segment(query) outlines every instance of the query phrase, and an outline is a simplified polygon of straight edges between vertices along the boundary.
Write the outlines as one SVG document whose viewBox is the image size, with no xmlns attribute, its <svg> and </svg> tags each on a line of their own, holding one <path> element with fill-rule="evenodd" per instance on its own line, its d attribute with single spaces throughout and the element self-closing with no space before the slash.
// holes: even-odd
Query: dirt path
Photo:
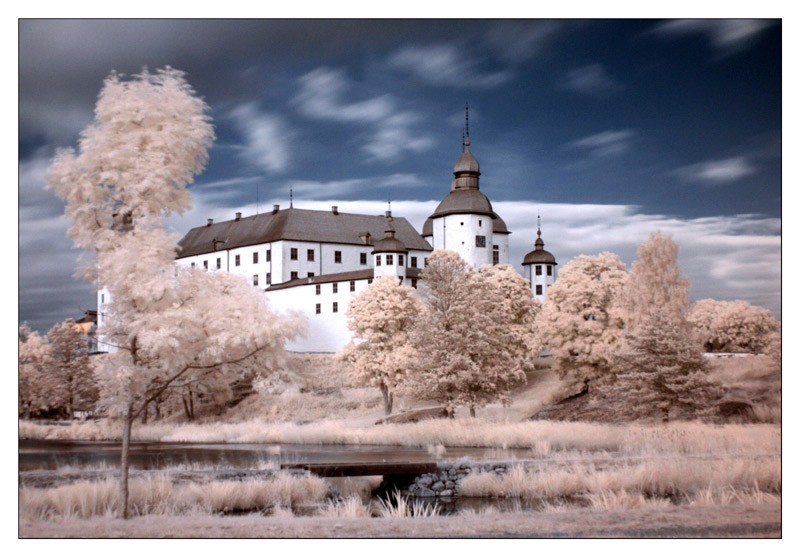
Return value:
<svg viewBox="0 0 800 557">
<path fill-rule="evenodd" d="M 781 504 L 759 505 L 685 506 L 663 509 L 583 510 L 549 513 L 532 512 L 434 517 L 427 519 L 367 519 L 310 517 L 282 518 L 253 515 L 235 517 L 203 516 L 147 516 L 126 521 L 102 518 L 48 522 L 20 518 L 19 537 L 205 537 L 340 538 L 413 537 L 606 537 L 782 537 Z"/>
</svg>

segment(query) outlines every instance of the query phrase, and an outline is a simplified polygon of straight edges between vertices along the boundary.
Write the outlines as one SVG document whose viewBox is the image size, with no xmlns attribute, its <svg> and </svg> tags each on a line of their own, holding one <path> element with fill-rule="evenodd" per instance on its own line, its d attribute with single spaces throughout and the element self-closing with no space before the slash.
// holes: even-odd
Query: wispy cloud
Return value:
<svg viewBox="0 0 800 557">
<path fill-rule="evenodd" d="M 557 87 L 568 90 L 581 94 L 591 96 L 597 98 L 605 98 L 615 93 L 620 91 L 624 88 L 623 84 L 606 72 L 602 64 L 596 63 L 571 70 L 567 73 L 563 80 Z"/>
<path fill-rule="evenodd" d="M 390 65 L 407 72 L 419 79 L 431 84 L 444 86 L 463 87 L 493 88 L 505 84 L 511 79 L 512 75 L 509 70 L 491 71 L 485 71 L 481 68 L 482 60 L 471 56 L 462 47 L 448 43 L 420 46 L 410 46 L 404 47 L 392 54 L 389 58 Z"/>
<path fill-rule="evenodd" d="M 687 181 L 698 182 L 708 185 L 722 185 L 736 181 L 746 176 L 754 174 L 756 170 L 748 161 L 745 157 L 741 156 L 720 160 L 712 160 L 694 164 L 677 169 L 673 172 Z"/>
<path fill-rule="evenodd" d="M 637 133 L 633 130 L 627 129 L 625 130 L 608 130 L 579 139 L 568 144 L 568 147 L 584 150 L 594 157 L 599 158 L 604 158 L 618 156 L 628 152 L 631 146 L 631 140 Z"/>
<path fill-rule="evenodd" d="M 280 116 L 260 111 L 255 103 L 247 103 L 238 106 L 230 111 L 229 115 L 244 138 L 245 143 L 240 155 L 250 164 L 269 172 L 281 172 L 287 169 L 291 160 L 290 147 L 293 134 Z"/>
<path fill-rule="evenodd" d="M 418 114 L 413 111 L 400 109 L 395 98 L 388 94 L 357 101 L 348 101 L 343 98 L 354 87 L 342 71 L 326 68 L 319 68 L 299 78 L 300 91 L 293 100 L 300 113 L 311 118 L 329 121 L 368 125 L 370 129 L 361 148 L 367 155 L 369 160 L 388 161 L 398 160 L 405 152 L 417 153 L 433 147 L 433 140 L 427 135 L 414 132 L 415 125 L 421 120 Z"/>
<path fill-rule="evenodd" d="M 692 34 L 701 34 L 706 36 L 710 45 L 718 55 L 728 55 L 745 49 L 754 43 L 760 33 L 772 24 L 770 20 L 754 19 L 681 19 L 667 21 L 656 26 L 653 30 L 655 34 L 668 37 Z"/>
<path fill-rule="evenodd" d="M 563 27 L 563 22 L 543 20 L 539 21 L 499 21 L 492 24 L 486 36 L 486 42 L 489 47 L 496 52 L 499 57 L 513 64 L 519 63 L 535 57 L 544 49 Z"/>
</svg>

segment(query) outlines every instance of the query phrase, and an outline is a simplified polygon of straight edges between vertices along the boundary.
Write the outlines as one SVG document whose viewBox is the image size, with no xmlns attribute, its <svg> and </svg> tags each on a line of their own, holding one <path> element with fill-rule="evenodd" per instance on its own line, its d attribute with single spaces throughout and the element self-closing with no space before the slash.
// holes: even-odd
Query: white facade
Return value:
<svg viewBox="0 0 800 557">
<path fill-rule="evenodd" d="M 547 288 L 553 284 L 556 278 L 556 265 L 551 263 L 542 263 L 540 264 L 533 264 L 523 265 L 524 269 L 524 275 L 530 285 L 534 298 L 541 302 L 545 301 L 547 293 Z"/>
</svg>

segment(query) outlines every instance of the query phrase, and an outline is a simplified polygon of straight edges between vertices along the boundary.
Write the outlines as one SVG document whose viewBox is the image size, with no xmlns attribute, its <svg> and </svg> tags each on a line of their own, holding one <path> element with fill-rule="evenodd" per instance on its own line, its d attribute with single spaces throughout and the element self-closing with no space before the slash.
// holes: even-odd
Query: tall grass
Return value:
<svg viewBox="0 0 800 557">
<path fill-rule="evenodd" d="M 577 422 L 536 421 L 513 423 L 498 423 L 477 419 L 442 420 L 403 424 L 384 424 L 363 428 L 350 426 L 346 421 L 329 420 L 303 425 L 286 422 L 260 422 L 189 424 L 150 424 L 133 427 L 133 439 L 139 441 L 187 442 L 208 443 L 274 443 L 331 445 L 366 444 L 397 446 L 489 447 L 531 449 L 538 457 L 564 450 L 621 452 L 625 454 L 722 454 L 734 452 L 745 454 L 780 454 L 781 428 L 765 424 L 742 424 L 720 425 L 697 423 L 678 423 L 646 425 L 638 424 L 613 425 Z M 19 433 L 20 439 L 77 439 L 94 441 L 119 439 L 120 429 L 118 424 L 108 420 L 60 426 L 50 426 L 20 421 Z"/>
<path fill-rule="evenodd" d="M 430 504 L 417 499 L 411 501 L 396 491 L 385 498 L 378 498 L 378 513 L 383 518 L 405 518 L 409 517 L 426 518 L 440 515 L 440 509 L 437 503 Z"/>
<path fill-rule="evenodd" d="M 159 476 L 133 479 L 129 485 L 131 511 L 133 515 L 164 514 L 211 513 L 273 510 L 273 514 L 280 509 L 290 509 L 302 504 L 320 502 L 328 495 L 328 487 L 322 479 L 314 476 L 292 476 L 285 473 L 266 480 L 239 481 L 220 481 L 201 484 L 173 485 L 166 476 Z M 117 480 L 109 479 L 96 482 L 82 481 L 53 488 L 36 488 L 22 487 L 19 491 L 19 515 L 46 520 L 57 516 L 87 518 L 93 516 L 114 516 L 117 511 L 119 488 Z"/>
<path fill-rule="evenodd" d="M 507 474 L 471 473 L 461 481 L 461 493 L 465 496 L 488 497 L 512 497 L 549 500 L 570 497 L 588 497 L 591 503 L 607 500 L 612 492 L 618 499 L 626 497 L 677 497 L 689 500 L 703 493 L 718 494 L 730 489 L 737 493 L 763 492 L 771 494 L 780 494 L 782 484 L 779 458 L 737 459 L 727 458 L 712 460 L 688 459 L 664 459 L 647 461 L 632 465 L 617 463 L 614 467 L 601 468 L 595 465 L 576 464 L 554 467 L 523 468 L 515 465 Z"/>
</svg>

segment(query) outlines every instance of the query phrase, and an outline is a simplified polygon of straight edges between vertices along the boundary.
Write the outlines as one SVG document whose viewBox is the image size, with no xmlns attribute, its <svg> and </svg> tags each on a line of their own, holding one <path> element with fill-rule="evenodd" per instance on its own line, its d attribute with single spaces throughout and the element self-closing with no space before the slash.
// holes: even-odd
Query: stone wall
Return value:
<svg viewBox="0 0 800 557">
<path fill-rule="evenodd" d="M 512 466 L 508 463 L 454 463 L 446 464 L 438 464 L 438 472 L 423 474 L 417 477 L 405 488 L 401 492 L 405 495 L 420 497 L 457 497 L 460 493 L 460 481 L 471 472 L 492 472 L 498 474 L 505 474 Z"/>
</svg>

